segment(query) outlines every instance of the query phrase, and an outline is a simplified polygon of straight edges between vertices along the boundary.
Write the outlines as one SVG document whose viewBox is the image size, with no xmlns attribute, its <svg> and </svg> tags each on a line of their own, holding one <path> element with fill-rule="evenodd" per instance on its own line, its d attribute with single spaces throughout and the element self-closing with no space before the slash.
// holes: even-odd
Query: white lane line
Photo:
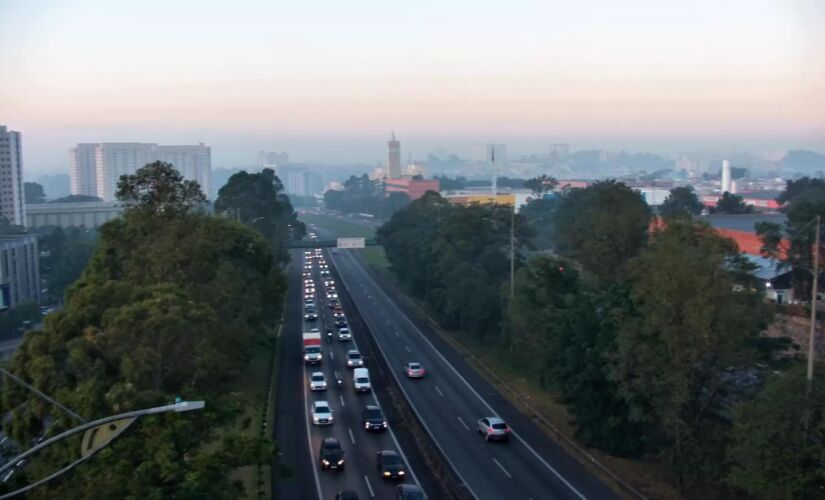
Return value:
<svg viewBox="0 0 825 500">
<path fill-rule="evenodd" d="M 398 331 L 394 331 L 396 337 L 399 338 L 400 338 L 400 333 Z"/>
<path fill-rule="evenodd" d="M 339 395 L 340 402 L 342 407 L 345 407 L 345 404 L 344 399 L 342 395 Z"/>
<path fill-rule="evenodd" d="M 444 395 L 438 386 L 435 386 L 435 389 L 441 397 L 444 397 Z"/>
<path fill-rule="evenodd" d="M 334 360 L 334 355 L 333 351 L 330 350 L 329 352 L 329 356 L 331 360 Z"/>
<path fill-rule="evenodd" d="M 459 415 L 457 418 L 459 422 L 463 425 L 466 430 L 469 431 L 470 429 L 469 427 L 463 420 Z"/>
<path fill-rule="evenodd" d="M 494 415 L 498 414 L 491 406 L 460 373 L 433 344 L 423 333 L 378 284 L 373 281 L 374 286 L 389 305 L 397 311 L 399 316 L 423 339 L 430 348 L 451 370 L 489 411 Z M 519 440 L 533 455 L 580 499 L 586 500 L 586 496 L 576 488 L 560 473 L 553 467 L 513 429 L 511 427 L 511 434 Z M 358 266 L 358 271 L 368 276 L 368 274 L 353 257 L 350 257 L 354 263 Z M 381 349 L 380 342 L 378 342 L 379 349 Z"/>
<path fill-rule="evenodd" d="M 407 346 L 406 345 L 404 346 L 406 351 L 409 353 L 411 353 L 411 349 Z"/>
<path fill-rule="evenodd" d="M 355 444 L 355 440 L 353 432 L 351 428 L 348 428 L 348 431 L 351 441 L 353 445 Z"/>
<path fill-rule="evenodd" d="M 508 478 L 512 478 L 512 476 L 507 470 L 496 458 L 492 458 L 493 462 L 497 465 Z"/>
<path fill-rule="evenodd" d="M 371 485 L 366 475 L 363 476 L 369 491 L 370 495 L 370 497 L 375 497 L 375 495 Z"/>
</svg>

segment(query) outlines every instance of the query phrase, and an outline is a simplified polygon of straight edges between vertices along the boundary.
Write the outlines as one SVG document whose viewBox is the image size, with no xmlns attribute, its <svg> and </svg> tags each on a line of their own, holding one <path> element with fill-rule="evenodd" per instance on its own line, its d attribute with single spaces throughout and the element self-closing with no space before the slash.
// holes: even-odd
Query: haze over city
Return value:
<svg viewBox="0 0 825 500">
<path fill-rule="evenodd" d="M 209 143 L 215 167 L 252 164 L 257 149 L 286 150 L 294 161 L 375 163 L 384 157 L 383 142 L 393 129 L 405 140 L 404 153 L 422 157 L 438 148 L 466 155 L 474 141 L 507 141 L 512 155 L 544 150 L 550 142 L 569 142 L 573 147 L 678 153 L 685 150 L 752 151 L 777 157 L 792 148 L 822 149 L 825 126 L 825 5 L 815 0 L 777 2 L 769 0 L 725 1 L 702 0 L 688 3 L 647 1 L 509 2 L 506 9 L 470 2 L 215 2 L 10 1 L 0 7 L 0 63 L 5 76 L 0 90 L 0 113 L 5 124 L 23 131 L 27 174 L 66 172 L 67 149 L 80 142 L 154 141 L 169 144 Z"/>
</svg>

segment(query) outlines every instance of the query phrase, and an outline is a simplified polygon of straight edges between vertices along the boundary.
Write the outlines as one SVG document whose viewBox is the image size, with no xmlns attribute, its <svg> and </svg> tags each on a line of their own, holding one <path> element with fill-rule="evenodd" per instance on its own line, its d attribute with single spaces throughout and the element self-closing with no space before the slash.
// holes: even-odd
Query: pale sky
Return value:
<svg viewBox="0 0 825 500">
<path fill-rule="evenodd" d="M 825 149 L 825 1 L 821 0 L 506 0 L 308 1 L 0 0 L 0 123 L 23 133 L 25 164 L 29 171 L 67 172 L 67 150 L 77 142 L 136 141 L 166 144 L 204 142 L 213 147 L 213 166 L 253 163 L 256 150 L 288 150 L 297 161 L 381 161 L 389 132 L 395 129 L 408 151 L 420 157 L 440 146 L 467 155 L 472 141 L 507 142 L 514 152 L 541 152 L 542 144 L 569 142 L 575 150 L 590 147 L 655 151 L 710 148 L 774 152 L 797 147 Z"/>
</svg>

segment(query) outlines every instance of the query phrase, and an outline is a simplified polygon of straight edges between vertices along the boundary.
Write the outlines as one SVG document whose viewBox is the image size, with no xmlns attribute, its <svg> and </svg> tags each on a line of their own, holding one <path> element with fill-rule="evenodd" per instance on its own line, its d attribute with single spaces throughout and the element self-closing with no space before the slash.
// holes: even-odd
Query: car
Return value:
<svg viewBox="0 0 825 500">
<path fill-rule="evenodd" d="M 337 303 L 337 299 L 339 298 L 337 292 L 327 290 L 326 293 L 326 297 L 331 300 L 335 300 L 336 304 L 330 307 L 340 306 L 338 305 L 341 305 Z"/>
<path fill-rule="evenodd" d="M 396 493 L 396 500 L 424 500 L 424 494 L 422 490 L 416 485 L 412 484 L 402 484 L 397 486 Z"/>
<path fill-rule="evenodd" d="M 307 321 L 315 321 L 318 319 L 318 315 L 316 312 L 312 311 L 304 314 L 304 320 Z"/>
<path fill-rule="evenodd" d="M 322 469 L 329 469 L 344 470 L 345 465 L 344 456 L 345 453 L 337 439 L 329 437 L 322 441 L 319 455 Z"/>
<path fill-rule="evenodd" d="M 306 297 L 304 303 L 305 301 L 305 306 L 314 306 L 315 303 L 314 298 L 310 297 Z"/>
<path fill-rule="evenodd" d="M 324 280 L 323 284 L 324 284 L 325 287 L 334 287 L 335 283 L 334 284 L 334 280 Z"/>
<path fill-rule="evenodd" d="M 371 384 L 369 376 L 369 370 L 366 368 L 360 367 L 362 368 L 354 368 L 353 373 L 353 387 L 356 392 L 371 392 Z"/>
<path fill-rule="evenodd" d="M 310 387 L 311 391 L 323 391 L 327 389 L 327 383 L 323 372 L 313 372 L 310 377 Z"/>
<path fill-rule="evenodd" d="M 314 333 L 320 333 L 320 329 L 316 327 L 309 329 L 309 332 Z"/>
<path fill-rule="evenodd" d="M 404 463 L 403 461 L 397 452 L 390 450 L 382 450 L 377 453 L 377 468 L 382 478 L 389 479 L 403 479 L 406 474 Z"/>
<path fill-rule="evenodd" d="M 338 331 L 338 337 L 339 341 L 348 341 L 352 340 L 352 336 L 348 328 L 344 327 L 346 328 L 340 328 Z"/>
<path fill-rule="evenodd" d="M 336 319 L 344 319 L 345 317 L 345 313 L 344 315 L 343 311 L 336 311 L 334 312 L 333 313 L 333 318 Z"/>
<path fill-rule="evenodd" d="M 327 401 L 314 401 L 311 412 L 313 424 L 318 425 L 331 425 L 334 419 L 331 407 Z"/>
<path fill-rule="evenodd" d="M 339 303 L 337 299 L 330 299 L 328 302 L 328 307 L 332 309 L 333 308 L 339 305 Z"/>
<path fill-rule="evenodd" d="M 383 413 L 379 407 L 372 405 L 367 405 L 362 412 L 362 423 L 366 431 L 377 430 L 382 431 L 387 429 L 388 425 Z"/>
<path fill-rule="evenodd" d="M 499 440 L 508 441 L 511 430 L 504 420 L 498 417 L 486 417 L 479 420 L 477 426 L 478 432 L 483 436 L 486 441 Z"/>
<path fill-rule="evenodd" d="M 426 372 L 424 368 L 420 363 L 416 362 L 410 362 L 405 365 L 405 371 L 408 378 L 422 378 L 425 376 Z"/>
<path fill-rule="evenodd" d="M 350 368 L 363 367 L 364 363 L 363 364 L 363 359 L 359 351 L 355 350 L 349 350 L 347 353 L 347 367 Z"/>
<path fill-rule="evenodd" d="M 348 324 L 346 320 L 347 319 L 343 317 L 338 319 L 335 322 L 335 326 L 338 328 L 348 328 Z"/>
</svg>

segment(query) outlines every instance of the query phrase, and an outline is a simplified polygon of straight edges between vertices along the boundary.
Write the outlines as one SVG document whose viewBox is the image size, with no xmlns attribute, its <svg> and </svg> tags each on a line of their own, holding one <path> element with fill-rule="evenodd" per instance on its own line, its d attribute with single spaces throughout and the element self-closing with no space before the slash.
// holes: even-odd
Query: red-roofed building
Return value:
<svg viewBox="0 0 825 500">
<path fill-rule="evenodd" d="M 397 179 L 385 179 L 385 188 L 387 193 L 398 192 L 402 192 L 406 194 L 413 200 L 421 197 L 428 191 L 432 191 L 439 192 L 440 188 L 440 181 L 433 179 L 422 179 L 401 178 Z"/>
</svg>

